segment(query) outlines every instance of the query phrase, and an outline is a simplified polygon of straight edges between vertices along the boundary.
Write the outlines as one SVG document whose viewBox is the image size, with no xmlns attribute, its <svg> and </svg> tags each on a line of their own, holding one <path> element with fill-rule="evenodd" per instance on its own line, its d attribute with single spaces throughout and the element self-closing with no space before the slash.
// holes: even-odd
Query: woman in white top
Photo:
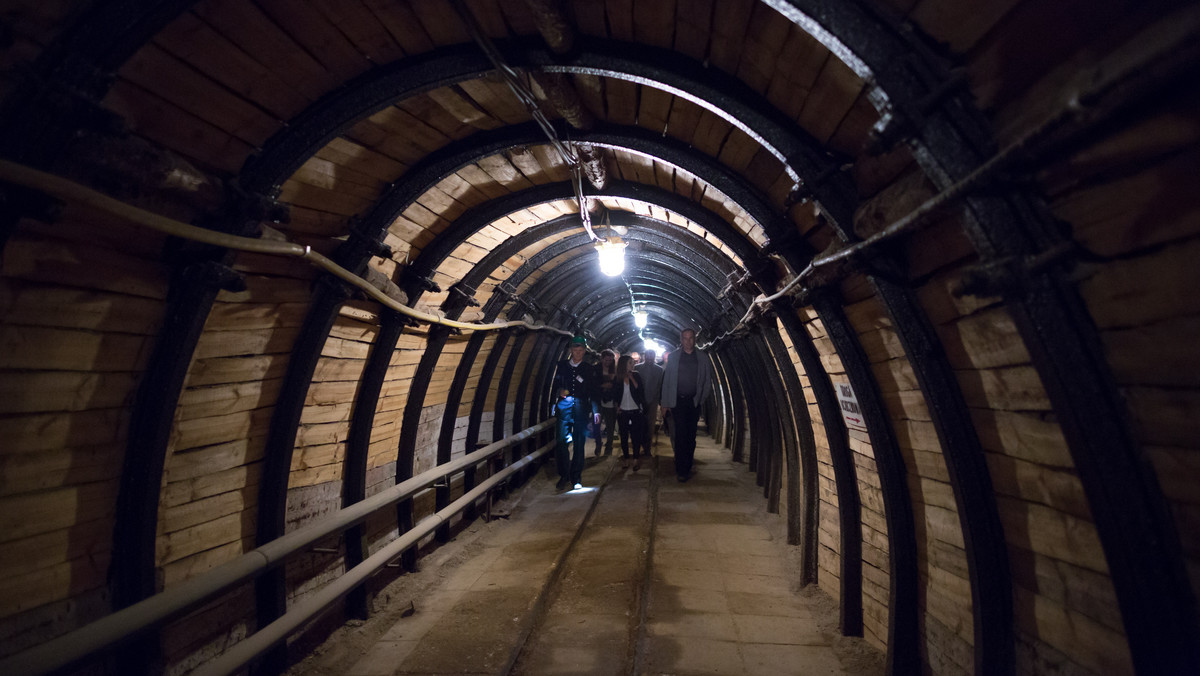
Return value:
<svg viewBox="0 0 1200 676">
<path fill-rule="evenodd" d="M 646 435 L 645 410 L 645 389 L 640 376 L 634 369 L 633 359 L 627 355 L 621 357 L 617 364 L 616 377 L 618 408 L 617 418 L 621 445 L 623 467 L 628 468 L 630 459 L 629 447 L 632 440 L 633 452 L 633 468 L 636 472 L 640 467 L 640 456 Z"/>
</svg>

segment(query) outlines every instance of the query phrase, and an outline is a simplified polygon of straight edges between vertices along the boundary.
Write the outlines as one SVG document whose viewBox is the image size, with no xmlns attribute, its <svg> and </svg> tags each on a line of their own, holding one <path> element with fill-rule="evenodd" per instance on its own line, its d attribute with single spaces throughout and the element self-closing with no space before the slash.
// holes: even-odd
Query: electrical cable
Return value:
<svg viewBox="0 0 1200 676">
<path fill-rule="evenodd" d="M 529 85 L 522 81 L 522 72 L 507 64 L 493 42 L 483 31 L 475 17 L 463 0 L 452 0 L 451 4 L 464 22 L 468 32 L 504 80 L 508 87 L 546 136 L 552 146 L 559 154 L 570 170 L 581 221 L 592 242 L 601 240 L 594 232 L 588 207 L 589 199 L 583 192 L 583 168 L 577 152 L 561 139 L 539 104 L 536 96 Z"/>
<path fill-rule="evenodd" d="M 514 327 L 550 331 L 569 336 L 574 334 L 555 327 L 523 321 L 509 321 L 484 324 L 451 320 L 406 306 L 392 298 L 366 280 L 341 266 L 309 246 L 291 242 L 231 235 L 184 223 L 129 204 L 67 179 L 0 158 L 0 180 L 42 192 L 64 202 L 80 204 L 101 210 L 141 226 L 172 236 L 234 250 L 302 259 L 359 289 L 387 307 L 407 317 L 423 323 L 441 325 L 467 332 L 500 330 Z"/>
</svg>

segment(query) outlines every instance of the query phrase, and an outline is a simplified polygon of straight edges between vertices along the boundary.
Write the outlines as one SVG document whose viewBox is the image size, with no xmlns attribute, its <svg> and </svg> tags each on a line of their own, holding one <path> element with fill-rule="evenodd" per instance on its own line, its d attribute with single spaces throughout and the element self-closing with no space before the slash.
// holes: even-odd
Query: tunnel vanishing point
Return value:
<svg viewBox="0 0 1200 676">
<path fill-rule="evenodd" d="M 487 492 L 523 477 L 552 440 L 550 376 L 573 334 L 621 352 L 678 345 L 680 327 L 694 326 L 717 371 L 706 416 L 711 434 L 756 476 L 801 563 L 797 584 L 815 585 L 838 605 L 839 630 L 885 652 L 889 674 L 1200 674 L 1200 188 L 1200 3 L 1043 0 L 9 0 L 0 14 L 0 672 L 180 673 L 259 637 L 256 672 L 277 670 L 292 614 L 307 604 L 353 619 L 369 612 L 372 593 L 473 518 Z M 597 268 L 597 242 L 624 244 L 624 272 L 609 278 Z"/>
</svg>

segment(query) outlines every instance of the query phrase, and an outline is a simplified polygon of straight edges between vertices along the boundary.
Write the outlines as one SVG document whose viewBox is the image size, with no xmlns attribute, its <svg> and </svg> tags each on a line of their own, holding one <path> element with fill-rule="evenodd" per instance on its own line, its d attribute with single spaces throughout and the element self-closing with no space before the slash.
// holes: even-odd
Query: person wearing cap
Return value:
<svg viewBox="0 0 1200 676">
<path fill-rule="evenodd" d="M 571 486 L 580 488 L 586 453 L 586 429 L 589 423 L 599 424 L 600 415 L 598 403 L 600 375 L 596 366 L 585 361 L 586 339 L 580 335 L 570 340 L 569 357 L 558 361 L 552 386 L 556 397 L 555 411 L 558 418 L 555 455 L 559 479 L 556 488 L 561 491 Z"/>
</svg>

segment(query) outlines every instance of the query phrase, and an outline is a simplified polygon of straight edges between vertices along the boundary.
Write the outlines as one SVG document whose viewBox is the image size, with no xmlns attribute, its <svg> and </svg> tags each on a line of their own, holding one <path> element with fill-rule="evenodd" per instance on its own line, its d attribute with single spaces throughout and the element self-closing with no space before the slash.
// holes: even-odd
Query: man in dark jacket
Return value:
<svg viewBox="0 0 1200 676">
<path fill-rule="evenodd" d="M 707 355 L 695 347 L 695 330 L 686 327 L 680 334 L 681 348 L 669 354 L 664 371 L 661 389 L 661 406 L 672 414 L 672 431 L 677 479 L 682 482 L 690 479 L 694 460 L 695 440 L 701 407 L 711 392 L 712 366 Z"/>
<path fill-rule="evenodd" d="M 560 491 L 572 485 L 576 488 L 582 488 L 581 477 L 585 462 L 586 429 L 589 423 L 599 423 L 599 372 L 595 365 L 585 363 L 586 339 L 577 335 L 570 342 L 570 357 L 558 362 L 552 387 L 557 400 L 555 406 L 557 418 L 556 463 L 560 478 L 556 486 Z M 573 441 L 574 453 L 570 452 L 569 447 Z"/>
<path fill-rule="evenodd" d="M 646 446 L 644 451 L 647 456 L 651 455 L 650 447 L 652 439 L 655 446 L 657 442 L 657 422 L 659 413 L 660 395 L 664 369 L 656 363 L 656 351 L 646 349 L 644 361 L 635 367 L 645 386 L 645 413 L 647 433 L 645 438 Z"/>
</svg>

